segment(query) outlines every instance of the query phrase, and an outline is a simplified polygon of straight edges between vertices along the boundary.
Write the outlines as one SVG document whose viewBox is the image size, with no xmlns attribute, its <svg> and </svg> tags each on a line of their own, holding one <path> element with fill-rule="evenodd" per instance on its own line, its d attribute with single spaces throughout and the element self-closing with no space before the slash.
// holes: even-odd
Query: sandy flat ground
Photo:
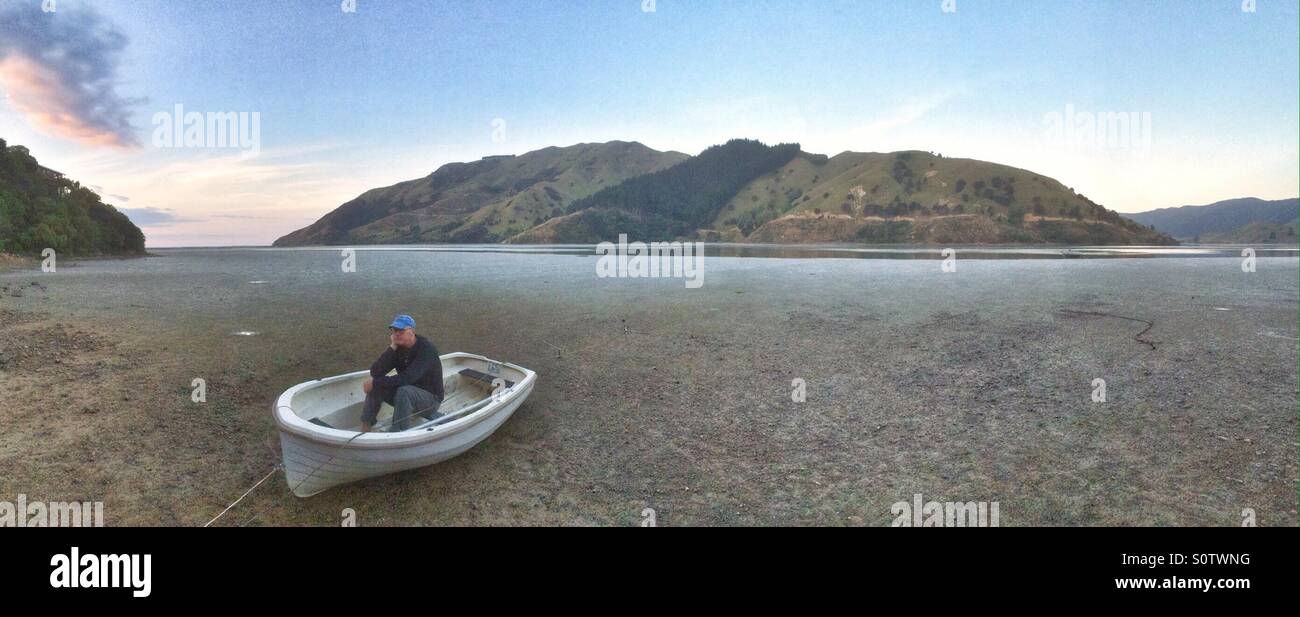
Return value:
<svg viewBox="0 0 1300 617">
<path fill-rule="evenodd" d="M 1002 525 L 1240 525 L 1244 508 L 1253 508 L 1261 525 L 1297 525 L 1297 258 L 1261 258 L 1256 273 L 1242 273 L 1235 259 L 960 260 L 957 273 L 941 273 L 938 260 L 710 258 L 703 288 L 687 290 L 680 279 L 597 279 L 592 258 L 569 255 L 362 253 L 358 273 L 341 273 L 336 252 L 168 251 L 147 259 L 62 265 L 57 273 L 0 272 L 0 500 L 103 501 L 109 525 L 202 525 L 274 467 L 280 458 L 270 408 L 277 394 L 295 383 L 363 368 L 386 346 L 385 320 L 408 311 L 443 352 L 470 350 L 537 370 L 539 386 L 514 417 L 486 442 L 447 463 L 338 488 L 309 499 L 293 498 L 279 473 L 219 521 L 223 525 L 339 525 L 344 508 L 354 509 L 360 525 L 638 525 L 649 506 L 659 525 L 890 525 L 890 505 L 920 492 L 929 501 L 998 501 Z M 207 403 L 189 400 L 195 377 L 207 380 Z M 792 401 L 794 379 L 806 382 L 806 402 Z M 1106 381 L 1106 403 L 1091 400 L 1098 377 Z"/>
</svg>

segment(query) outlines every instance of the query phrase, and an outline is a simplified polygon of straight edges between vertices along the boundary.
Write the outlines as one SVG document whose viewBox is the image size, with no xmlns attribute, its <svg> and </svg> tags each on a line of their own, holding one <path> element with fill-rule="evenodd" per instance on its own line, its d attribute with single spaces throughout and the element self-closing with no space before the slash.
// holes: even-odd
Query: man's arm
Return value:
<svg viewBox="0 0 1300 617">
<path fill-rule="evenodd" d="M 433 351 L 432 345 L 422 346 L 416 360 L 409 364 L 405 370 L 400 372 L 395 376 L 375 375 L 372 368 L 372 374 L 376 386 L 395 388 L 409 385 L 421 379 L 437 362 L 440 368 L 440 357 Z"/>
<path fill-rule="evenodd" d="M 395 351 L 390 345 L 372 365 L 370 372 L 371 376 L 375 379 L 376 385 L 384 385 L 379 379 L 383 377 L 396 366 L 395 355 Z"/>
</svg>

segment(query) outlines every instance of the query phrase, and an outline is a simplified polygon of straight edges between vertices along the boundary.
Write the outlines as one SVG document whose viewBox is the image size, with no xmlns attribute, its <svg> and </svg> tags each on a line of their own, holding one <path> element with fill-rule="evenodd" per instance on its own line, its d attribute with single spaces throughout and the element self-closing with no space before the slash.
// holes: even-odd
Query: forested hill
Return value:
<svg viewBox="0 0 1300 617">
<path fill-rule="evenodd" d="M 102 203 L 97 194 L 56 171 L 44 167 L 22 146 L 11 146 L 0 138 L 0 251 L 15 254 L 37 254 L 48 247 L 62 254 L 87 256 L 100 255 L 144 255 L 144 234 L 128 218 L 110 205 Z"/>
</svg>

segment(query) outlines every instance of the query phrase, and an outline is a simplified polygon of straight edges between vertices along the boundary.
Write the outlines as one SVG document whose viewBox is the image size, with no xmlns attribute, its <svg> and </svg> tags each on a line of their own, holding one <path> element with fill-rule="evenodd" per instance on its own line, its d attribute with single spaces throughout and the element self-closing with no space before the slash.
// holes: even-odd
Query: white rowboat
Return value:
<svg viewBox="0 0 1300 617">
<path fill-rule="evenodd" d="M 274 415 L 279 430 L 285 476 L 293 493 L 306 498 L 338 485 L 440 462 L 459 455 L 485 439 L 507 420 L 531 392 L 538 377 L 535 372 L 519 366 L 468 353 L 452 353 L 441 356 L 446 397 L 437 412 L 442 416 L 429 420 L 417 415 L 408 421 L 410 428 L 401 432 L 359 432 L 361 412 L 365 397 L 362 384 L 370 376 L 367 370 L 301 383 L 285 391 L 275 403 Z M 377 419 L 376 430 L 389 426 L 394 408 L 384 403 Z"/>
</svg>

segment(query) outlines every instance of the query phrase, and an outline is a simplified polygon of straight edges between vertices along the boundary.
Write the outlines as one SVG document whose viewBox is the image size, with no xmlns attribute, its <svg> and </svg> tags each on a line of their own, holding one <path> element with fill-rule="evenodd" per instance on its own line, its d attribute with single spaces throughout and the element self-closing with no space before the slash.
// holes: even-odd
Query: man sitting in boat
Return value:
<svg viewBox="0 0 1300 617">
<path fill-rule="evenodd" d="M 441 362 L 438 350 L 430 340 L 415 333 L 415 320 L 408 315 L 398 315 L 390 325 L 390 345 L 370 368 L 371 378 L 364 381 L 363 388 L 366 395 L 362 416 L 362 432 L 369 432 L 373 429 L 382 403 L 388 403 L 395 408 L 390 431 L 397 432 L 405 430 L 412 415 L 420 415 L 428 419 L 439 417 L 438 409 L 445 397 Z M 393 369 L 397 370 L 396 376 L 386 376 Z"/>
</svg>

